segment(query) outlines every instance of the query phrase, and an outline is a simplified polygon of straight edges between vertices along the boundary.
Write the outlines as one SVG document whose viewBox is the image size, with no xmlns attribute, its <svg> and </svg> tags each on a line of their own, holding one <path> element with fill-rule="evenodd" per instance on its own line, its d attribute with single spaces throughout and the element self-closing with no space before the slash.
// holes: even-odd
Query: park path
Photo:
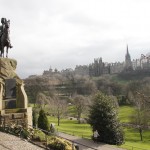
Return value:
<svg viewBox="0 0 150 150">
<path fill-rule="evenodd" d="M 44 150 L 44 149 L 39 147 L 35 145 L 30 143 L 30 142 L 23 140 L 15 136 L 1 132 L 0 133 L 0 150 Z"/>
<path fill-rule="evenodd" d="M 30 143 L 30 142 L 23 140 L 15 136 L 1 132 L 0 133 L 0 150 L 44 150 L 44 148 L 41 148 L 35 145 Z M 99 150 L 124 150 L 120 148 L 117 148 L 117 147 L 102 143 L 94 143 L 92 140 L 88 139 L 83 139 L 79 137 L 66 134 L 62 133 L 59 132 L 58 135 L 59 136 L 72 141 L 79 146 L 79 150 L 94 150 L 92 149 Z"/>
<path fill-rule="evenodd" d="M 97 150 L 123 150 L 123 149 L 115 147 L 115 146 L 110 145 L 102 143 L 96 143 L 89 139 L 85 139 L 75 136 L 69 135 L 64 133 L 60 133 L 59 131 L 58 136 L 59 136 L 61 137 L 72 141 L 79 146 L 79 150 L 94 150 L 92 149 Z"/>
</svg>

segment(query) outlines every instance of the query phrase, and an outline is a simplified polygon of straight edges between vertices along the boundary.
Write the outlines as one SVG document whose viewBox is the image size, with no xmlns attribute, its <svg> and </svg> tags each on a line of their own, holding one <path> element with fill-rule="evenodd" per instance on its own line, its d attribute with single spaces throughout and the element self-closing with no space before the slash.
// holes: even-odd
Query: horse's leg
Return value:
<svg viewBox="0 0 150 150">
<path fill-rule="evenodd" d="M 0 44 L 0 57 L 2 57 L 2 48 Z M 0 42 L 1 42 L 1 41 L 0 40 Z"/>
<path fill-rule="evenodd" d="M 2 50 L 2 56 L 4 59 L 4 50 Z"/>
<path fill-rule="evenodd" d="M 3 46 L 2 52 L 2 56 L 4 59 L 4 48 Z"/>
<path fill-rule="evenodd" d="M 7 45 L 6 52 L 6 57 L 8 57 L 8 47 Z"/>
<path fill-rule="evenodd" d="M 4 48 L 2 44 L 1 51 L 1 57 L 4 57 Z"/>
</svg>

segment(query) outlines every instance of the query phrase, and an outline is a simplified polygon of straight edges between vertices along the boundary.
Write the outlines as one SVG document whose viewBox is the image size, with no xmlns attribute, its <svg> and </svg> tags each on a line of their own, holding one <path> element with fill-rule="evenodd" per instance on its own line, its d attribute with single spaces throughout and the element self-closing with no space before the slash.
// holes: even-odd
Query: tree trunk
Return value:
<svg viewBox="0 0 150 150">
<path fill-rule="evenodd" d="M 143 141 L 143 139 L 142 130 L 140 126 L 139 130 L 141 141 Z"/>
<path fill-rule="evenodd" d="M 60 117 L 58 115 L 58 127 L 60 124 Z"/>
<path fill-rule="evenodd" d="M 81 122 L 80 121 L 81 115 L 82 114 L 78 113 L 78 121 L 79 125 Z"/>
</svg>

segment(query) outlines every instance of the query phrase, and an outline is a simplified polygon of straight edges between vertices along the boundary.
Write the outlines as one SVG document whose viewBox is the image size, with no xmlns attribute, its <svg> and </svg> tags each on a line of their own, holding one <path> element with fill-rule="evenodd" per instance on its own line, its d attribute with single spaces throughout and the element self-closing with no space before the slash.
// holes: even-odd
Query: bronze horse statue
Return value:
<svg viewBox="0 0 150 150">
<path fill-rule="evenodd" d="M 1 30 L 2 34 L 0 38 L 0 49 L 1 53 L 0 56 L 3 57 L 4 57 L 4 50 L 6 46 L 6 57 L 8 57 L 8 49 L 11 48 L 12 48 L 12 47 L 10 43 L 9 32 L 10 34 L 9 26 L 10 28 L 10 20 L 7 21 L 6 18 L 1 18 L 4 20 L 1 20 L 2 24 L 1 29 L 2 27 L 2 32 Z"/>
</svg>

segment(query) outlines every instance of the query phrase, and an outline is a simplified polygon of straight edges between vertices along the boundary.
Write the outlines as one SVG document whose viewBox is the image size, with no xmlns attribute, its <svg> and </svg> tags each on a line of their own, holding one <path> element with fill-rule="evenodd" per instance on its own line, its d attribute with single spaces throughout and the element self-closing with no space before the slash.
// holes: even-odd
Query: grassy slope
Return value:
<svg viewBox="0 0 150 150">
<path fill-rule="evenodd" d="M 91 138 L 92 132 L 91 128 L 89 124 L 78 124 L 77 120 L 73 120 L 61 119 L 60 122 L 60 126 L 57 125 L 57 119 L 53 117 L 49 117 L 50 124 L 51 123 L 55 123 L 55 126 L 58 131 L 64 132 L 69 134 L 78 136 L 86 138 Z"/>
<path fill-rule="evenodd" d="M 58 131 L 64 132 L 69 134 L 78 136 L 86 138 L 91 138 L 92 134 L 91 128 L 89 124 L 78 124 L 76 120 L 72 120 L 62 119 L 60 123 L 60 126 L 57 126 L 57 119 L 53 117 L 49 117 L 49 121 L 52 123 L 55 123 L 55 125 Z M 136 147 L 138 147 L 133 149 L 135 150 L 141 150 L 137 148 L 139 148 L 148 149 L 146 150 L 150 149 L 150 131 L 144 131 L 143 134 L 143 139 L 144 139 L 141 143 L 140 138 L 138 131 L 134 129 L 128 128 L 124 128 L 125 134 L 125 144 L 120 147 L 131 149 L 133 148 L 130 146 Z M 134 111 L 132 107 L 126 106 L 121 106 L 119 110 L 119 117 L 121 122 L 129 122 L 129 118 L 133 111 Z"/>
<path fill-rule="evenodd" d="M 125 122 L 126 123 L 130 121 L 130 117 L 131 115 L 134 111 L 133 107 L 125 106 L 121 106 L 119 110 L 119 118 L 121 122 Z"/>
<path fill-rule="evenodd" d="M 133 149 L 135 150 L 139 150 L 138 148 L 148 149 L 146 150 L 150 149 L 150 131 L 144 131 L 143 134 L 143 141 L 140 141 L 140 137 L 139 133 L 136 129 L 128 128 L 124 128 L 125 136 L 125 144 L 120 147 L 123 147 L 128 149 L 132 149 L 132 147 L 130 146 L 136 147 L 138 147 Z M 126 122 L 126 123 L 130 121 L 130 119 L 129 119 L 131 115 L 134 111 L 132 107 L 126 106 L 122 106 L 119 111 L 119 117 L 121 122 Z"/>
</svg>

